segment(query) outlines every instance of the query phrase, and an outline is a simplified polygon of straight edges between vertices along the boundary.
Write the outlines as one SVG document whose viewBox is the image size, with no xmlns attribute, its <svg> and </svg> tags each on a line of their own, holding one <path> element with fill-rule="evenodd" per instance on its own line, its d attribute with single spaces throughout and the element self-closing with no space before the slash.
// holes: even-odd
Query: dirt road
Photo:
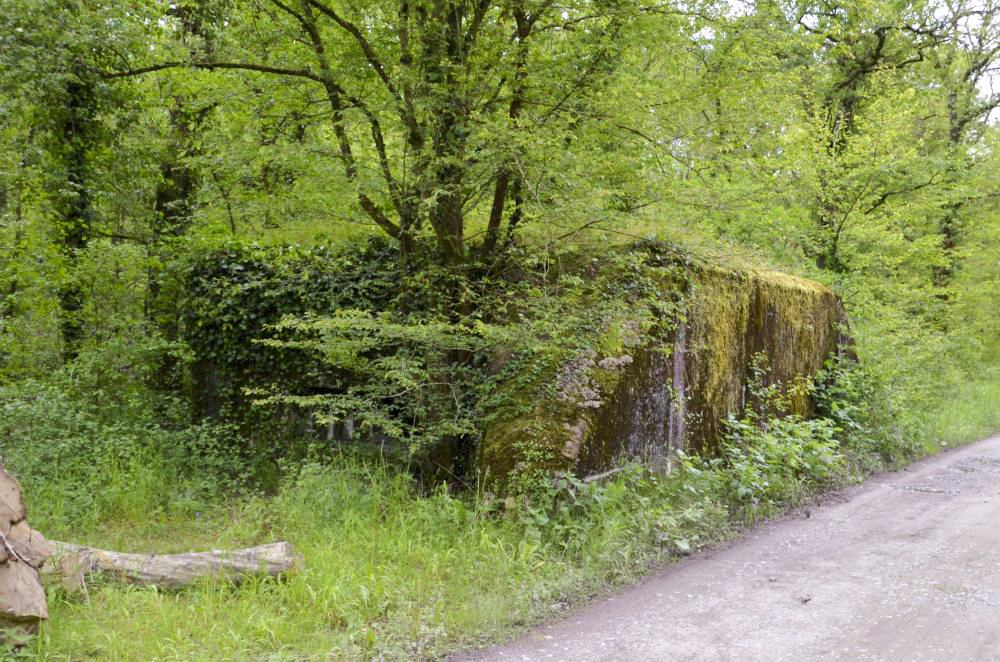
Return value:
<svg viewBox="0 0 1000 662">
<path fill-rule="evenodd" d="M 727 548 L 694 556 L 618 595 L 592 605 L 513 644 L 453 658 L 469 662 L 518 661 L 774 661 L 848 660 L 969 662 L 1000 661 L 1000 436 L 931 459 L 835 495 L 831 501 L 788 519 L 756 528 L 746 539 Z"/>
</svg>

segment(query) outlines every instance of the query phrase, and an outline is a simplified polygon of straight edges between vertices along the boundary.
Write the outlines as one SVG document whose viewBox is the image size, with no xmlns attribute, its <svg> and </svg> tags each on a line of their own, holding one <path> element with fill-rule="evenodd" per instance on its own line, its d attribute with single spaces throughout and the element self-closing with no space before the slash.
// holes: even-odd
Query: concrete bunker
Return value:
<svg viewBox="0 0 1000 662">
<path fill-rule="evenodd" d="M 560 384 L 555 396 L 526 395 L 536 403 L 528 413 L 492 424 L 484 431 L 476 464 L 489 481 L 526 466 L 587 475 L 607 470 L 626 458 L 657 466 L 666 463 L 677 450 L 710 453 L 718 446 L 724 418 L 742 412 L 747 403 L 754 355 L 765 356 L 764 383 L 787 385 L 813 377 L 829 358 L 849 345 L 844 308 L 837 294 L 816 282 L 777 272 L 727 269 L 703 264 L 689 264 L 680 283 L 664 284 L 664 296 L 680 296 L 683 313 L 668 332 L 644 337 L 628 331 L 629 319 L 609 320 L 621 342 L 615 351 L 601 355 L 591 351 L 571 358 L 549 377 Z M 815 404 L 805 392 L 791 398 L 788 413 L 809 417 L 815 413 Z"/>
</svg>

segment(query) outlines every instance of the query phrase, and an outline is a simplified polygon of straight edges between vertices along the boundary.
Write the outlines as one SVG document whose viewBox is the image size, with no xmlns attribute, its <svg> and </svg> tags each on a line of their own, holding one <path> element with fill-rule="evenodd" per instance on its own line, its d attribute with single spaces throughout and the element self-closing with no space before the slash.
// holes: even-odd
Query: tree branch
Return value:
<svg viewBox="0 0 1000 662">
<path fill-rule="evenodd" d="M 890 197 L 907 193 L 911 193 L 921 189 L 925 188 L 934 184 L 936 180 L 936 175 L 934 175 L 927 181 L 905 188 L 899 190 L 887 191 L 880 195 L 874 204 L 864 211 L 864 214 L 870 214 L 887 202 Z"/>
<path fill-rule="evenodd" d="M 135 69 L 129 69 L 124 71 L 106 72 L 101 72 L 100 76 L 105 79 L 113 79 L 137 76 L 158 71 L 175 68 L 191 68 L 208 70 L 227 69 L 244 70 L 270 74 L 304 78 L 319 83 L 323 82 L 322 78 L 309 70 L 301 69 L 290 69 L 253 63 L 219 62 L 187 62 L 175 61 L 161 63 Z"/>
<path fill-rule="evenodd" d="M 532 25 L 520 2 L 515 2 L 513 10 L 516 22 L 517 47 L 518 50 L 513 81 L 513 87 L 508 116 L 512 125 L 516 124 L 524 104 L 526 71 L 528 51 L 528 39 L 531 33 Z M 501 169 L 497 176 L 487 229 L 481 250 L 484 255 L 489 255 L 495 250 L 498 240 L 498 236 L 512 175 L 510 157 Z M 511 235 L 519 220 L 522 205 L 520 201 L 516 201 L 515 208 L 508 222 L 508 235 Z M 516 197 L 520 197 L 520 182 L 515 178 L 514 185 Z"/>
<path fill-rule="evenodd" d="M 371 45 L 356 25 L 340 16 L 331 8 L 316 0 L 306 0 L 306 2 L 328 17 L 353 36 L 361 48 L 366 59 L 378 75 L 397 102 L 402 103 L 402 98 L 387 72 L 386 68 L 374 51 Z"/>
<path fill-rule="evenodd" d="M 345 100 L 364 113 L 369 120 L 376 147 L 380 154 L 380 163 L 395 207 L 401 209 L 399 192 L 389 169 L 380 125 L 375 117 L 359 99 L 349 96 L 344 89 L 335 82 L 329 64 L 322 39 L 309 9 L 310 5 L 305 5 L 306 13 L 300 14 L 284 6 L 281 0 L 270 0 L 276 5 L 296 17 L 309 37 L 321 71 L 320 81 L 324 86 L 331 109 L 331 119 L 348 180 L 353 184 L 357 184 L 357 164 L 344 123 Z M 360 187 L 357 191 L 359 204 L 372 220 L 393 238 L 400 239 L 400 227 L 391 221 L 372 199 Z"/>
<path fill-rule="evenodd" d="M 476 3 L 472 20 L 463 40 L 463 55 L 467 58 L 473 47 L 486 14 L 491 4 L 491 0 L 478 0 Z"/>
</svg>

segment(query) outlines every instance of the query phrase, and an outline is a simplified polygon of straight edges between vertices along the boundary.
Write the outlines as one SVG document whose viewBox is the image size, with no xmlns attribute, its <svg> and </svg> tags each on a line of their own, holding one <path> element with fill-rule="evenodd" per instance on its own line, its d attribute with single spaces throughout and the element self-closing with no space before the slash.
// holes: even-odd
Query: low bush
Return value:
<svg viewBox="0 0 1000 662">
<path fill-rule="evenodd" d="M 186 513 L 196 511 L 199 503 L 222 494 L 233 494 L 248 485 L 254 467 L 233 452 L 229 439 L 235 432 L 231 426 L 210 424 L 188 425 L 179 411 L 172 420 L 138 406 L 109 410 L 103 402 L 80 398 L 63 378 L 45 382 L 26 380 L 0 388 L 0 452 L 7 468 L 19 478 L 32 501 L 32 525 L 54 536 L 90 531 L 100 523 L 115 520 L 138 521 L 169 512 Z"/>
</svg>

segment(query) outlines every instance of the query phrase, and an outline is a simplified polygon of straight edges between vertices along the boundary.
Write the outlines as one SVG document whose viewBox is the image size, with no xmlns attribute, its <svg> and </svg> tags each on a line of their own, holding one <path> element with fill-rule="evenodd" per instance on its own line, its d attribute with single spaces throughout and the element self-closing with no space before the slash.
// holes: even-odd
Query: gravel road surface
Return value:
<svg viewBox="0 0 1000 662">
<path fill-rule="evenodd" d="M 800 661 L 823 660 L 878 661 L 1000 662 L 1000 436 L 937 456 L 831 496 L 826 502 L 785 519 L 757 527 L 743 540 L 728 547 L 695 555 L 619 594 L 586 607 L 507 646 L 455 656 L 452 662 L 564 661 L 568 662 L 717 661 Z"/>
</svg>

